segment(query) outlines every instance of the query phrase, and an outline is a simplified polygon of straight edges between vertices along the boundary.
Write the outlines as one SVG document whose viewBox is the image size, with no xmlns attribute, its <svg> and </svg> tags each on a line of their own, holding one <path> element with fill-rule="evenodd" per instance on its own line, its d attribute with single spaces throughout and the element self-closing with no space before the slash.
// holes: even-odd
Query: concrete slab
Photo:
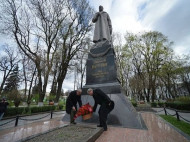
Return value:
<svg viewBox="0 0 190 142">
<path fill-rule="evenodd" d="M 56 118 L 54 119 L 46 120 L 44 121 L 34 122 L 26 125 L 20 126 L 15 127 L 3 130 L 0 131 L 0 141 L 3 142 L 13 142 L 18 141 L 22 139 L 24 139 L 30 136 L 45 132 L 51 130 L 55 128 L 62 127 L 66 125 L 68 125 L 69 124 L 61 121 L 60 122 L 61 118 Z"/>
</svg>

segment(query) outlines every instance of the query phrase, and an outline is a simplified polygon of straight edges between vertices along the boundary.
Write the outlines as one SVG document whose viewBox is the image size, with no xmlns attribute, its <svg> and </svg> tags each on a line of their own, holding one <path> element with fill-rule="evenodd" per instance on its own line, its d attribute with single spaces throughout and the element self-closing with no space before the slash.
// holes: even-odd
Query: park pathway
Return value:
<svg viewBox="0 0 190 142">
<path fill-rule="evenodd" d="M 154 113 L 145 112 L 141 112 L 143 118 L 148 130 L 133 129 L 117 127 L 113 127 L 109 126 L 108 131 L 103 132 L 101 136 L 95 141 L 97 142 L 186 142 L 190 141 L 190 138 L 189 140 L 178 132 L 159 117 Z M 51 130 L 68 125 L 68 121 L 67 123 L 62 121 L 63 115 L 58 116 L 60 117 L 53 117 L 53 119 L 43 120 L 35 122 L 25 124 L 23 123 L 16 127 L 13 126 L 5 129 L 1 129 L 0 132 L 0 141 L 13 142 L 18 141 L 22 139 L 36 135 L 40 133 L 44 133 Z"/>
<path fill-rule="evenodd" d="M 51 113 L 49 112 L 47 113 L 40 114 L 25 116 L 26 117 L 21 117 L 21 119 L 20 119 L 19 118 L 18 125 L 16 126 L 20 126 L 29 124 L 35 122 L 49 120 L 51 117 Z M 10 119 L 0 120 L 0 131 L 4 129 L 11 128 L 13 128 L 15 125 L 16 118 L 12 118 Z M 57 118 L 61 117 L 62 118 L 64 116 L 66 112 L 64 111 L 56 111 L 58 112 L 53 112 L 52 118 Z M 20 120 L 23 119 L 26 119 L 24 120 Z M 8 124 L 5 124 L 6 123 Z"/>
<path fill-rule="evenodd" d="M 173 128 L 166 123 L 159 117 L 157 117 L 154 113 L 150 113 L 146 112 L 141 114 L 145 122 L 148 129 L 149 130 L 144 130 L 134 129 L 124 128 L 110 127 L 109 126 L 108 131 L 103 132 L 103 134 L 95 141 L 98 142 L 186 142 L 190 141 L 190 140 L 187 140 L 184 136 L 179 133 Z"/>
</svg>

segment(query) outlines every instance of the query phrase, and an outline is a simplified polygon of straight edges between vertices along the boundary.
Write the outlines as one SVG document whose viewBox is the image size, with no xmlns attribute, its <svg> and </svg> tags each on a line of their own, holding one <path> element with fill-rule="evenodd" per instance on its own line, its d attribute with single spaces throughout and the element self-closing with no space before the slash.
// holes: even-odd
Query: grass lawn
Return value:
<svg viewBox="0 0 190 142">
<path fill-rule="evenodd" d="M 160 117 L 161 117 L 176 127 L 182 131 L 190 136 L 190 124 L 183 121 L 182 120 L 178 121 L 177 118 L 176 118 L 172 116 L 164 115 L 160 115 Z"/>
</svg>

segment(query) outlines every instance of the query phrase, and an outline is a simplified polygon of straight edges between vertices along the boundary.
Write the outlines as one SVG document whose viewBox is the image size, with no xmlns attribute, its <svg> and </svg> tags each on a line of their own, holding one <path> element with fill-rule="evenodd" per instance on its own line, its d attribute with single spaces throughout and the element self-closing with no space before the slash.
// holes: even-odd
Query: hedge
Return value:
<svg viewBox="0 0 190 142">
<path fill-rule="evenodd" d="M 165 103 L 166 107 L 168 107 L 173 108 L 179 110 L 186 110 L 190 111 L 190 103 L 174 102 L 167 102 Z"/>
<path fill-rule="evenodd" d="M 13 107 L 15 108 L 10 107 L 10 108 L 8 107 L 5 113 L 5 117 L 12 116 L 20 115 L 25 114 L 27 114 L 29 112 L 33 113 L 44 112 L 54 110 L 56 109 L 56 106 L 41 106 L 39 107 L 29 107 L 31 108 L 27 107 L 17 107 L 19 108 Z"/>
<path fill-rule="evenodd" d="M 133 102 L 131 102 L 134 107 L 137 107 L 137 102 L 131 101 Z"/>
<path fill-rule="evenodd" d="M 158 102 L 158 106 L 160 107 L 164 107 L 165 105 L 165 103 L 163 102 Z"/>
<path fill-rule="evenodd" d="M 157 107 L 157 103 L 155 102 L 151 102 L 151 107 Z"/>
</svg>

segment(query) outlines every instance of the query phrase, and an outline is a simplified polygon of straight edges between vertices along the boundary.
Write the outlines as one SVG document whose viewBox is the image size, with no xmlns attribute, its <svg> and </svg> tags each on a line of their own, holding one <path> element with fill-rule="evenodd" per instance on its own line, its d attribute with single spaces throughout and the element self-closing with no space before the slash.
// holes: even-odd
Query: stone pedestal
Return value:
<svg viewBox="0 0 190 142">
<path fill-rule="evenodd" d="M 86 85 L 83 88 L 83 94 L 86 94 L 87 89 L 90 88 L 94 89 L 97 88 L 101 89 L 103 91 L 108 94 L 115 93 L 119 93 L 121 92 L 120 85 L 117 78 L 117 72 L 116 68 L 114 51 L 112 46 L 109 42 L 105 42 L 102 44 L 98 45 L 90 50 L 90 52 L 88 56 L 87 63 L 86 81 Z"/>
</svg>

